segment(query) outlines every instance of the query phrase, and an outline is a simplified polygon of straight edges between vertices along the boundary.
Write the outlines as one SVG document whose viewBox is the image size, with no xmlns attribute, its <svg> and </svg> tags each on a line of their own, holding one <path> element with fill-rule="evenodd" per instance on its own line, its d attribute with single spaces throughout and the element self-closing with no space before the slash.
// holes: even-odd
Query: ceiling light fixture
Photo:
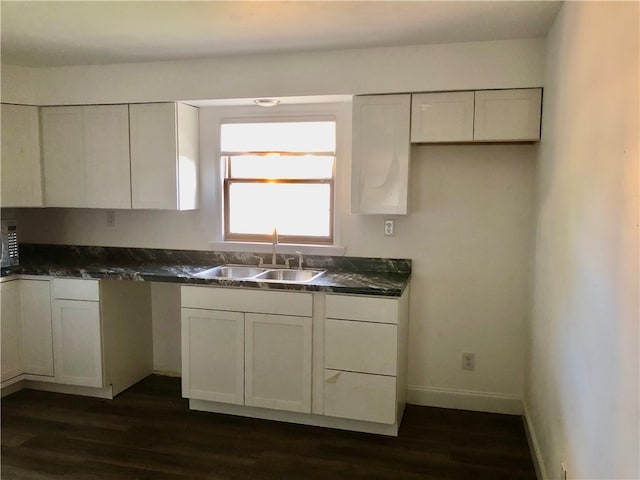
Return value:
<svg viewBox="0 0 640 480">
<path fill-rule="evenodd" d="M 263 107 L 274 107 L 280 104 L 280 100 L 276 99 L 264 98 L 260 98 L 262 99 L 254 99 L 253 102 L 257 105 Z"/>
</svg>

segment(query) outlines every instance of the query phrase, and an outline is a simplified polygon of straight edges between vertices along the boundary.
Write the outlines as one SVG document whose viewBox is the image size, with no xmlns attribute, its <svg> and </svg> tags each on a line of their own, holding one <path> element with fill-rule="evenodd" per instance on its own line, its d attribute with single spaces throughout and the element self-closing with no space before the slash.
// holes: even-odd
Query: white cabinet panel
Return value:
<svg viewBox="0 0 640 480">
<path fill-rule="evenodd" d="M 40 132 L 38 112 L 38 108 L 33 106 L 1 104 L 1 198 L 0 203 L 2 207 L 38 207 L 43 205 L 42 176 L 40 145 Z"/>
<path fill-rule="evenodd" d="M 131 208 L 128 109 L 127 105 L 102 106 L 45 107 L 41 109 L 43 134 L 43 146 L 45 205 L 52 207 L 107 208 Z"/>
<path fill-rule="evenodd" d="M 412 95 L 411 124 L 411 142 L 473 142 L 474 116 L 474 91 L 466 92 L 449 92 L 416 94 Z"/>
<path fill-rule="evenodd" d="M 45 206 L 53 207 L 86 207 L 86 200 L 84 146 L 82 107 L 77 106 L 69 107 L 45 107 L 41 108 L 42 130 L 42 143 L 44 178 Z"/>
<path fill-rule="evenodd" d="M 395 376 L 397 374 L 398 338 L 396 325 L 327 319 L 325 325 L 325 367 L 330 369 L 379 374 Z"/>
<path fill-rule="evenodd" d="M 77 279 L 54 278 L 52 281 L 52 296 L 56 299 L 69 299 L 74 300 L 97 301 L 100 299 L 99 280 Z"/>
<path fill-rule="evenodd" d="M 289 316 L 246 313 L 245 318 L 245 405 L 308 413 L 311 413 L 311 318 Z"/>
<path fill-rule="evenodd" d="M 267 291 L 250 290 L 233 288 L 213 288 L 205 286 L 183 286 L 181 290 L 181 302 L 183 307 L 222 310 L 305 316 L 312 316 L 312 297 L 310 293 Z"/>
<path fill-rule="evenodd" d="M 243 405 L 244 401 L 244 313 L 182 308 L 182 325 L 181 329 L 182 343 L 182 393 L 183 397 Z"/>
<path fill-rule="evenodd" d="M 327 295 L 326 302 L 326 318 L 333 318 L 355 320 L 370 322 L 387 323 L 398 324 L 398 303 L 397 299 L 389 298 L 371 297 L 347 295 Z"/>
<path fill-rule="evenodd" d="M 133 208 L 142 209 L 153 209 L 180 210 L 197 208 L 198 176 L 198 109 L 184 104 L 167 103 L 130 105 L 131 179 Z"/>
<path fill-rule="evenodd" d="M 492 90 L 475 92 L 475 116 L 474 141 L 535 141 L 540 139 L 540 129 L 542 90 L 538 88 L 534 89 Z"/>
<path fill-rule="evenodd" d="M 370 214 L 407 214 L 407 201 L 409 166 L 410 95 L 378 95 L 354 97 L 353 110 L 352 194 L 351 213 Z"/>
<path fill-rule="evenodd" d="M 324 414 L 330 416 L 390 424 L 395 423 L 397 407 L 396 400 L 396 378 L 389 376 L 374 375 L 332 370 L 328 369 L 325 371 L 324 392 Z"/>
<path fill-rule="evenodd" d="M 22 341 L 23 363 L 23 372 L 27 374 L 54 376 L 53 343 L 50 286 L 49 280 L 29 280 L 21 279 L 20 284 Z"/>
<path fill-rule="evenodd" d="M 65 384 L 98 387 L 103 387 L 103 375 L 101 333 L 99 302 L 68 300 L 53 300 L 53 314 L 55 353 L 55 377 L 57 382 Z"/>
<path fill-rule="evenodd" d="M 86 184 L 86 206 L 90 208 L 98 208 L 131 209 L 129 134 L 129 114 L 127 105 L 111 105 L 109 106 L 89 106 L 83 107 Z"/>
<path fill-rule="evenodd" d="M 19 281 L 16 280 L 0 283 L 0 332 L 1 350 L 0 381 L 4 381 L 14 377 L 22 373 L 21 331 L 20 324 L 20 306 Z"/>
</svg>

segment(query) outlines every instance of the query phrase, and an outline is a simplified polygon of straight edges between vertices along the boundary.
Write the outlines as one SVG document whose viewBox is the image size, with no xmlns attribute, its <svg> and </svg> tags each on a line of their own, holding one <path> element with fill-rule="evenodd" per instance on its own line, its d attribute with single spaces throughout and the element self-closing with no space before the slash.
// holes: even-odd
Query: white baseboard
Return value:
<svg viewBox="0 0 640 480">
<path fill-rule="evenodd" d="M 522 397 L 515 395 L 489 393 L 485 392 L 431 388 L 419 386 L 409 385 L 407 403 L 417 405 L 456 409 L 516 415 L 523 415 L 523 406 Z"/>
<path fill-rule="evenodd" d="M 530 419 L 529 412 L 525 401 L 523 403 L 524 417 L 523 419 L 528 442 L 536 474 L 537 480 L 546 480 L 549 478 L 547 474 L 545 466 L 534 429 Z"/>
</svg>

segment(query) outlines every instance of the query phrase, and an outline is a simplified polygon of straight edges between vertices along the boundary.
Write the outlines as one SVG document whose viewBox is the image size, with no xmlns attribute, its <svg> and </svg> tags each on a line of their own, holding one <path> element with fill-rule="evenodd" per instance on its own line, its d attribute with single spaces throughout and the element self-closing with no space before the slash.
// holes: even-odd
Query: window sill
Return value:
<svg viewBox="0 0 640 480">
<path fill-rule="evenodd" d="M 287 244 L 283 243 L 278 243 L 275 251 L 279 254 L 294 254 L 299 251 L 305 255 L 317 255 L 340 256 L 344 256 L 346 248 L 344 246 L 330 245 Z M 220 241 L 213 241 L 209 243 L 211 250 L 231 252 L 272 253 L 272 243 Z"/>
</svg>

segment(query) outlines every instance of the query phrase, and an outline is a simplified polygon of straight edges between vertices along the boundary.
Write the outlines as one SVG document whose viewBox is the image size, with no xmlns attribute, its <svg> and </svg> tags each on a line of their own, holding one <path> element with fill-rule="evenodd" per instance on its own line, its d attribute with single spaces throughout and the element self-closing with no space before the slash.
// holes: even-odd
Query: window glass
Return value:
<svg viewBox="0 0 640 480">
<path fill-rule="evenodd" d="M 309 243 L 330 244 L 333 240 L 333 205 L 336 138 L 335 140 L 335 121 L 308 122 L 230 123 L 221 125 L 222 160 L 225 168 L 224 193 L 225 240 L 252 241 L 270 241 L 274 228 L 278 229 L 279 241 L 283 243 Z"/>
</svg>

